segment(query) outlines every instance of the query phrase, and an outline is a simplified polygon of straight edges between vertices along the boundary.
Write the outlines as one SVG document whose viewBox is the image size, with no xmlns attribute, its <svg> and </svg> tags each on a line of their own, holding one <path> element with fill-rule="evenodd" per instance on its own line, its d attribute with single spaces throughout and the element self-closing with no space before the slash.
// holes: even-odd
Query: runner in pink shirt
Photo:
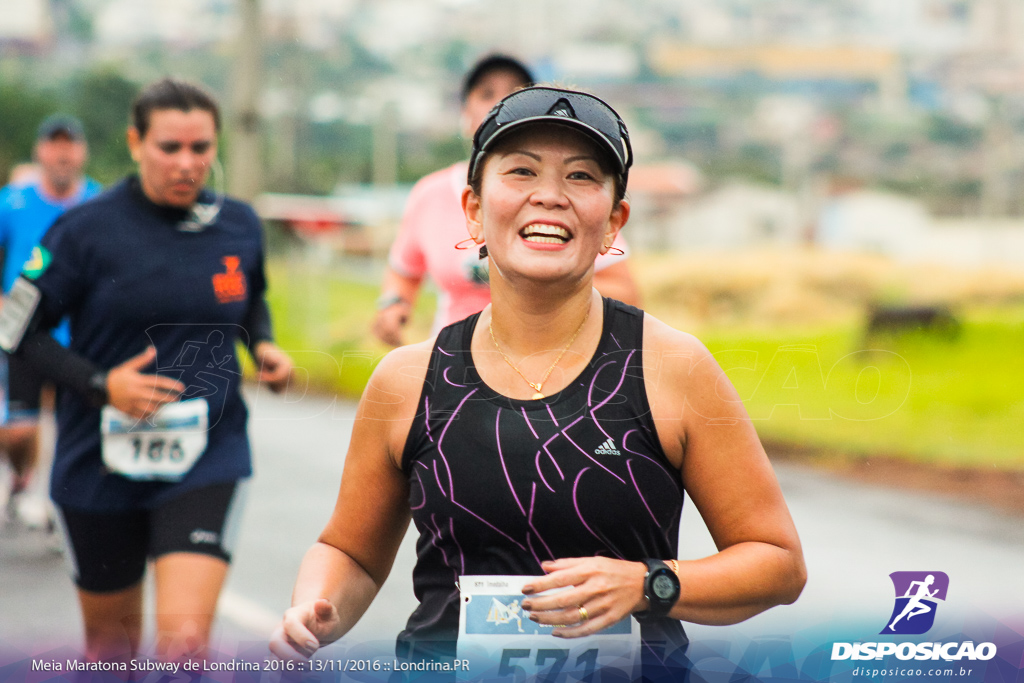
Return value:
<svg viewBox="0 0 1024 683">
<path fill-rule="evenodd" d="M 469 238 L 460 199 L 467 182 L 467 162 L 460 162 L 422 178 L 411 191 L 398 235 L 390 251 L 373 331 L 381 341 L 394 346 L 402 345 L 402 329 L 408 320 L 413 303 L 425 276 L 429 275 L 440 291 L 432 331 L 435 335 L 441 328 L 482 310 L 491 301 L 487 276 L 488 261 L 479 257 L 477 249 L 459 250 L 454 245 Z M 493 55 L 480 60 L 465 78 L 462 91 L 462 124 L 464 135 L 469 139 L 493 106 L 506 95 L 533 83 L 533 76 L 519 60 L 500 55 Z M 640 295 L 626 263 L 628 247 L 620 236 L 615 242 L 613 250 L 596 260 L 594 284 L 602 294 L 635 306 L 640 306 Z"/>
</svg>

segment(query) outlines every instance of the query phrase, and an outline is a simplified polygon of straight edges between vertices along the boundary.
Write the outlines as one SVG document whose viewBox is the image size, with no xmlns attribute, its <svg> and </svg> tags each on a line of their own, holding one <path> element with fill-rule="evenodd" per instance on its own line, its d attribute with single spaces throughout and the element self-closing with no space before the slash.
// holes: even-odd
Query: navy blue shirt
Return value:
<svg viewBox="0 0 1024 683">
<path fill-rule="evenodd" d="M 236 356 L 237 340 L 248 343 L 242 325 L 251 306 L 261 304 L 265 286 L 261 224 L 250 206 L 228 198 L 212 224 L 197 232 L 180 229 L 187 212 L 154 204 L 143 195 L 137 178 L 128 178 L 92 201 L 68 211 L 50 229 L 41 243 L 53 259 L 35 282 L 43 295 L 41 305 L 43 326 L 54 325 L 65 315 L 70 317 L 72 338 L 70 349 L 104 369 L 111 369 L 153 345 L 157 350 L 155 366 L 142 370 L 172 377 L 188 387 L 182 399 L 204 397 L 209 404 L 208 447 L 190 471 L 179 482 L 140 482 L 109 472 L 101 462 L 100 412 L 73 391 L 62 391 L 58 403 L 58 437 L 50 493 L 56 503 L 70 508 L 98 512 L 154 507 L 191 488 L 236 480 L 251 475 L 251 460 L 246 431 L 247 411 L 240 395 L 240 369 Z"/>
</svg>

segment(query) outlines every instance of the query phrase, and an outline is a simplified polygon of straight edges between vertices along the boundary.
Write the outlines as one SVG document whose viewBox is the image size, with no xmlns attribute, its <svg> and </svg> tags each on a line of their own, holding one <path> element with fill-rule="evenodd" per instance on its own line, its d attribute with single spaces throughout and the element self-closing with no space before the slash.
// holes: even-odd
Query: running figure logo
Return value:
<svg viewBox="0 0 1024 683">
<path fill-rule="evenodd" d="M 925 633 L 932 627 L 936 615 L 937 601 L 945 601 L 949 582 L 948 576 L 944 572 L 934 571 L 930 572 L 895 572 L 889 575 L 894 585 L 896 597 L 894 608 L 886 626 L 880 633 L 889 634 L 920 635 Z"/>
<path fill-rule="evenodd" d="M 507 606 L 501 602 L 496 598 L 492 598 L 492 604 L 486 619 L 486 621 L 498 625 L 504 625 L 516 620 L 520 634 L 524 632 L 522 625 L 522 616 L 519 601 L 515 600 Z"/>
</svg>

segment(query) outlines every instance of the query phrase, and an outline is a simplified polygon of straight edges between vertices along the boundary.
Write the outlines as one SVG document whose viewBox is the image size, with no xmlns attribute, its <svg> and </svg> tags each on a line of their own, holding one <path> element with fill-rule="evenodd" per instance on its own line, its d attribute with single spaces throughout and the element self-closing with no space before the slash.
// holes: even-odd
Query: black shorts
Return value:
<svg viewBox="0 0 1024 683">
<path fill-rule="evenodd" d="M 170 553 L 183 552 L 212 556 L 229 562 L 240 520 L 244 499 L 245 482 L 233 482 L 203 487 L 188 491 L 157 508 L 108 513 L 95 513 L 60 507 L 59 511 L 69 549 L 69 555 L 76 585 L 81 589 L 92 592 L 109 592 L 123 590 L 136 584 L 143 578 L 147 561 Z"/>
<path fill-rule="evenodd" d="M 8 378 L 7 385 L 8 420 L 12 421 L 20 419 L 37 419 L 40 407 L 40 398 L 44 382 L 43 378 L 22 358 L 18 356 L 7 356 L 8 370 L 7 374 Z"/>
</svg>

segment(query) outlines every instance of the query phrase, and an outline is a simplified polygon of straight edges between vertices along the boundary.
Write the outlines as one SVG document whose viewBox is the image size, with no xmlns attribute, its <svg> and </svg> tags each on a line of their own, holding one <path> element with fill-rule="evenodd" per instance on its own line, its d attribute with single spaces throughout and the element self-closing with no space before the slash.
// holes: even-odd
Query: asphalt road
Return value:
<svg viewBox="0 0 1024 683">
<path fill-rule="evenodd" d="M 1024 585 L 1019 568 L 1024 566 L 1024 526 L 1015 518 L 921 494 L 874 487 L 841 480 L 807 468 L 786 464 L 776 469 L 802 539 L 809 570 L 807 589 L 795 605 L 773 609 L 738 626 L 688 628 L 694 641 L 797 633 L 810 626 L 862 622 L 878 633 L 893 606 L 893 588 L 888 576 L 893 571 L 944 571 L 950 576 L 948 606 L 938 618 L 954 631 L 969 614 L 982 613 L 1000 619 L 1019 619 L 1024 612 Z M 250 488 L 243 530 L 223 599 L 213 648 L 228 655 L 260 651 L 280 614 L 288 605 L 299 562 L 332 511 L 354 416 L 354 403 L 293 395 L 283 398 L 256 391 L 248 395 L 257 473 Z M 0 663 L 62 647 L 78 647 L 82 634 L 75 597 L 64 559 L 44 533 L 6 528 L 0 532 Z M 333 654 L 373 651 L 387 654 L 415 603 L 409 574 L 415 558 L 412 533 L 405 539 L 388 582 L 356 628 L 333 648 Z M 714 552 L 713 543 L 691 505 L 684 511 L 681 557 L 694 559 Z"/>
</svg>

